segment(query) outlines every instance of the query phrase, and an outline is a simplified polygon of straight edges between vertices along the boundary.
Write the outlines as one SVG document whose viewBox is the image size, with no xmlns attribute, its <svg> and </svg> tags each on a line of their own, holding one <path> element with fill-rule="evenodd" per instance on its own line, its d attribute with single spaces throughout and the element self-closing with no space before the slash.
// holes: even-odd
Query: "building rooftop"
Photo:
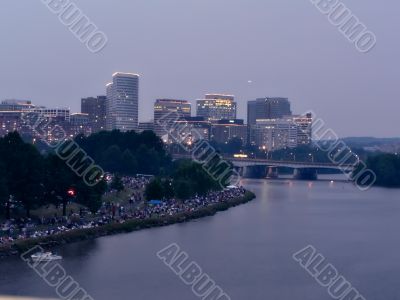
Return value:
<svg viewBox="0 0 400 300">
<path fill-rule="evenodd" d="M 116 72 L 111 76 L 115 77 L 118 76 L 129 77 L 136 78 L 141 76 L 139 74 L 129 73 L 120 72 Z"/>
</svg>

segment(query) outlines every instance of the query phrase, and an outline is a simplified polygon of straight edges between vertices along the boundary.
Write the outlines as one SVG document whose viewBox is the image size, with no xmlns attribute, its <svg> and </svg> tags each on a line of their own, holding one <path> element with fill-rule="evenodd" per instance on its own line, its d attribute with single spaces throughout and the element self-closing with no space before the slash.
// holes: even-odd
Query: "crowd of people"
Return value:
<svg viewBox="0 0 400 300">
<path fill-rule="evenodd" d="M 44 237 L 78 229 L 93 228 L 116 222 L 122 223 L 128 220 L 138 219 L 142 220 L 150 218 L 172 216 L 182 213 L 191 212 L 217 203 L 226 202 L 244 195 L 245 191 L 242 187 L 226 189 L 222 191 L 215 192 L 211 192 L 204 196 L 196 196 L 190 199 L 184 201 L 173 199 L 166 201 L 160 201 L 156 204 L 146 203 L 143 198 L 143 191 L 150 179 L 145 177 L 140 176 L 138 177 L 122 177 L 123 185 L 133 191 L 127 204 L 104 202 L 99 211 L 95 214 L 82 210 L 75 213 L 71 213 L 66 217 L 61 217 L 55 216 L 51 218 L 8 220 L 0 225 L 0 245 L 11 243 L 17 240 L 32 238 Z"/>
<path fill-rule="evenodd" d="M 161 203 L 157 205 L 150 205 L 145 207 L 144 209 L 135 211 L 132 217 L 137 218 L 144 219 L 157 216 L 158 217 L 172 216 L 181 213 L 189 213 L 204 207 L 223 202 L 228 202 L 233 199 L 241 197 L 244 195 L 245 191 L 241 186 L 240 188 L 228 189 L 221 191 L 215 192 L 211 192 L 204 196 L 196 196 L 192 198 L 185 201 L 181 201 L 176 199 L 172 199 Z"/>
</svg>

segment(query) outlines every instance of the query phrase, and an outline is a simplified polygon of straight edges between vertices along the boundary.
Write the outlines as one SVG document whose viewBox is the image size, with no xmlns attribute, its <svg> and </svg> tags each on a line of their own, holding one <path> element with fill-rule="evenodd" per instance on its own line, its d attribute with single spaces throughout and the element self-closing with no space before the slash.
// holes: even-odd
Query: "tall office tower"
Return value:
<svg viewBox="0 0 400 300">
<path fill-rule="evenodd" d="M 234 100 L 234 96 L 230 95 L 216 94 L 207 94 L 204 99 L 197 100 L 197 117 L 203 117 L 207 120 L 212 122 L 216 122 L 220 120 L 232 119 L 236 119 L 237 111 L 237 104 Z"/>
<path fill-rule="evenodd" d="M 256 124 L 256 119 L 278 119 L 283 117 L 292 115 L 291 108 L 291 104 L 287 98 L 270 98 L 259 98 L 255 100 L 248 101 L 248 109 L 247 113 L 248 123 L 249 126 Z"/>
<path fill-rule="evenodd" d="M 278 97 L 274 98 L 267 98 L 268 107 L 269 111 L 269 117 L 270 119 L 274 119 L 283 118 L 284 116 L 288 116 L 292 115 L 291 109 L 291 105 L 288 99 L 289 98 L 281 98 Z"/>
<path fill-rule="evenodd" d="M 106 130 L 110 131 L 113 130 L 114 126 L 114 122 L 113 122 L 115 115 L 114 117 L 112 108 L 113 100 L 113 83 L 108 83 L 106 86 Z"/>
<path fill-rule="evenodd" d="M 254 125 L 256 124 L 256 120 L 259 119 L 267 119 L 269 118 L 268 107 L 267 102 L 265 98 L 259 98 L 255 100 L 248 101 L 247 110 L 247 122 L 249 126 Z"/>
<path fill-rule="evenodd" d="M 174 122 L 191 116 L 191 104 L 187 100 L 165 99 L 157 99 L 154 105 L 154 125 L 156 134 L 160 137 L 166 136 L 170 133 L 173 128 Z"/>
<path fill-rule="evenodd" d="M 100 132 L 98 131 L 106 130 L 106 96 L 99 96 L 95 97 L 81 98 L 81 113 L 88 115 L 89 122 L 89 126 L 91 127 L 93 133 Z"/>
<path fill-rule="evenodd" d="M 139 75 L 135 74 L 118 72 L 113 74 L 113 80 L 112 84 L 107 84 L 107 121 L 107 129 L 111 130 L 116 129 L 123 131 L 136 130 L 138 129 L 138 117 L 139 95 Z"/>
</svg>

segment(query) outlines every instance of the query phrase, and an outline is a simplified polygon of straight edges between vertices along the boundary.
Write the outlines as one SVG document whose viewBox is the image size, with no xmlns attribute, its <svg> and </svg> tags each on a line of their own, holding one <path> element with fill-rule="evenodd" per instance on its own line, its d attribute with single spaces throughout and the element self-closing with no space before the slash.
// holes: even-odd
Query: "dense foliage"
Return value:
<svg viewBox="0 0 400 300">
<path fill-rule="evenodd" d="M 105 131 L 94 134 L 88 137 L 78 136 L 76 141 L 87 153 L 99 165 L 106 171 L 126 175 L 144 174 L 159 175 L 167 172 L 171 165 L 171 159 L 166 152 L 162 141 L 151 131 L 145 131 L 141 133 L 137 133 L 133 131 L 125 132 L 115 131 Z"/>
<path fill-rule="evenodd" d="M 375 184 L 379 186 L 390 187 L 400 187 L 400 156 L 392 154 L 379 154 L 368 157 L 366 163 L 368 168 L 374 172 L 376 176 L 376 180 Z"/>
<path fill-rule="evenodd" d="M 64 161 L 52 154 L 43 157 L 36 148 L 32 145 L 23 141 L 18 133 L 11 133 L 0 139 L 0 209 L 4 212 L 6 217 L 10 218 L 10 210 L 11 206 L 17 207 L 22 206 L 25 210 L 29 218 L 31 210 L 45 204 L 63 205 L 64 215 L 66 211 L 66 206 L 69 201 L 75 201 L 84 205 L 94 211 L 98 209 L 101 204 L 101 197 L 104 193 L 106 188 L 106 183 L 99 178 L 98 184 L 92 187 L 90 187 L 68 167 Z"/>
<path fill-rule="evenodd" d="M 145 193 L 146 199 L 150 200 L 154 199 L 158 200 L 165 199 L 170 199 L 173 197 L 180 199 L 186 199 L 194 196 L 195 195 L 203 195 L 210 191 L 214 191 L 222 189 L 221 184 L 206 171 L 200 164 L 187 160 L 180 160 L 175 163 L 173 172 L 170 179 L 165 179 L 155 178 L 147 187 Z"/>
</svg>

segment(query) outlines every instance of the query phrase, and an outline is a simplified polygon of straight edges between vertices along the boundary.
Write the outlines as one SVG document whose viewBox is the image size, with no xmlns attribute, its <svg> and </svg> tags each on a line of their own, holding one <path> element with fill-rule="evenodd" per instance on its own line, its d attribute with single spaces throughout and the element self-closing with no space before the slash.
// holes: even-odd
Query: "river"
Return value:
<svg viewBox="0 0 400 300">
<path fill-rule="evenodd" d="M 350 183 L 324 181 L 310 182 L 283 180 L 272 181 L 262 180 L 244 180 L 243 185 L 257 194 L 256 200 L 213 216 L 188 223 L 124 234 L 68 245 L 57 250 L 64 258 L 61 263 L 67 272 L 96 300 L 123 299 L 155 300 L 198 299 L 184 283 L 156 257 L 156 252 L 172 243 L 176 243 L 233 299 L 325 300 L 332 299 L 325 288 L 321 287 L 299 264 L 292 259 L 292 254 L 308 245 L 313 245 L 366 299 L 383 300 L 400 299 L 400 236 L 398 232 L 400 225 L 400 190 L 377 188 L 362 192 Z M 34 296 L 51 298 L 56 296 L 54 289 L 50 287 L 19 258 L 15 257 L 0 261 L 0 295 Z"/>
</svg>

